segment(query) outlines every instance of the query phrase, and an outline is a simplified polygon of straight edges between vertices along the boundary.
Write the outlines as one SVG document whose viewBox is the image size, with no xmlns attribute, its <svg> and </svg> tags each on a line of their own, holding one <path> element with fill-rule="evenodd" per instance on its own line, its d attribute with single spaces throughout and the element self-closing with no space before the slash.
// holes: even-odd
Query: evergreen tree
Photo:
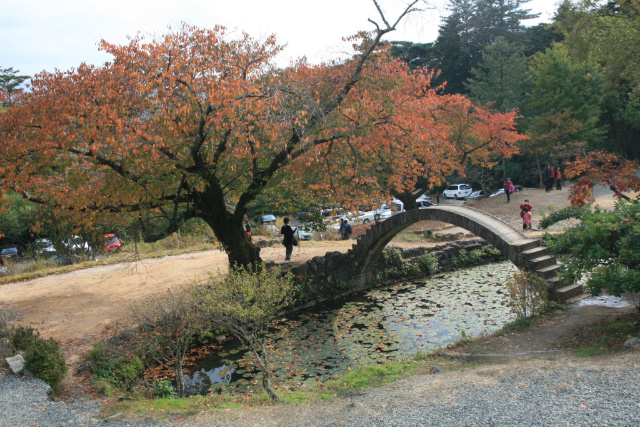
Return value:
<svg viewBox="0 0 640 427">
<path fill-rule="evenodd" d="M 529 10 L 521 8 L 530 0 L 450 0 L 449 7 L 451 13 L 440 27 L 439 34 L 434 47 L 434 51 L 440 60 L 440 68 L 442 72 L 439 83 L 443 80 L 447 82 L 446 92 L 468 94 L 464 82 L 473 75 L 471 70 L 476 67 L 482 58 L 482 51 L 499 37 L 503 37 L 508 43 L 516 43 L 521 44 L 525 40 L 526 29 L 521 22 L 529 19 L 536 18 L 538 14 L 531 14 Z"/>
<path fill-rule="evenodd" d="M 493 103 L 493 107 L 502 112 L 519 108 L 527 89 L 526 81 L 525 59 L 520 48 L 509 43 L 502 37 L 498 37 L 495 42 L 485 48 L 482 54 L 482 62 L 471 71 L 473 76 L 466 82 L 466 86 L 474 100 L 482 104 Z"/>
<path fill-rule="evenodd" d="M 5 107 L 14 103 L 17 95 L 22 92 L 22 88 L 20 87 L 24 81 L 30 78 L 30 76 L 22 75 L 18 75 L 19 70 L 15 70 L 11 67 L 5 68 L 0 67 L 0 105 Z"/>
<path fill-rule="evenodd" d="M 609 126 L 608 143 L 606 147 L 630 159 L 640 159 L 640 146 L 637 142 L 640 138 L 640 51 L 637 47 L 640 42 L 640 4 L 635 0 L 620 0 L 604 3 L 591 0 L 586 0 L 575 4 L 567 2 L 561 6 L 556 26 L 565 37 L 564 44 L 572 60 L 600 69 L 603 76 L 606 96 L 602 107 L 605 111 L 604 118 Z"/>
<path fill-rule="evenodd" d="M 603 82 L 601 76 L 595 67 L 577 63 L 571 60 L 563 46 L 558 44 L 543 54 L 536 55 L 529 74 L 533 87 L 527 99 L 525 109 L 527 134 L 532 138 L 530 143 L 538 148 L 540 153 L 553 153 L 556 158 L 569 157 L 575 148 L 586 146 L 597 147 L 602 143 L 604 128 L 599 122 L 601 115 L 601 106 L 603 98 Z"/>
</svg>

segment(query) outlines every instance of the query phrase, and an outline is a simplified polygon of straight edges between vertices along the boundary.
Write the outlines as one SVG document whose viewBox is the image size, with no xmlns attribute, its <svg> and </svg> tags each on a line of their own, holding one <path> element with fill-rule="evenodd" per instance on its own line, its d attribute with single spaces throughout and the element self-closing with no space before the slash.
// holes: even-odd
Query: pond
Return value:
<svg viewBox="0 0 640 427">
<path fill-rule="evenodd" d="M 516 317 L 508 306 L 508 295 L 505 284 L 518 270 L 511 262 L 501 262 L 418 279 L 364 292 L 348 300 L 328 305 L 314 307 L 312 311 L 280 322 L 270 334 L 272 345 L 271 356 L 275 369 L 274 387 L 280 389 L 295 389 L 310 381 L 323 381 L 336 374 L 340 374 L 358 365 L 411 357 L 420 352 L 430 352 L 462 338 L 492 333 Z M 254 369 L 250 358 L 243 349 L 227 343 L 221 352 L 199 360 L 197 371 L 186 383 L 191 393 L 202 392 L 217 384 L 227 386 L 237 392 L 248 392 L 258 389 L 258 380 L 253 377 Z"/>
</svg>

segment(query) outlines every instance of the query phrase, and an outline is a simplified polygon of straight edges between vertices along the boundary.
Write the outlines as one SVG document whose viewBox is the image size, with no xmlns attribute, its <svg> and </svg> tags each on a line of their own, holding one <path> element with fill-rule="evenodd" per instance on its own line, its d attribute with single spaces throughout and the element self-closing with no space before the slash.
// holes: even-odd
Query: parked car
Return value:
<svg viewBox="0 0 640 427">
<path fill-rule="evenodd" d="M 354 220 L 354 222 L 361 222 L 365 224 L 374 221 L 378 221 L 390 218 L 392 215 L 392 211 L 389 209 L 378 209 L 365 212 L 361 212 Z"/>
<path fill-rule="evenodd" d="M 487 196 L 487 192 L 486 192 L 483 190 L 478 190 L 480 191 L 475 191 L 465 198 L 465 200 L 476 200 L 484 198 Z"/>
<path fill-rule="evenodd" d="M 307 230 L 303 228 L 299 227 L 298 226 L 295 230 L 294 237 L 298 238 L 300 240 L 305 240 L 303 241 L 310 240 L 313 236 L 314 232 L 310 230 Z"/>
<path fill-rule="evenodd" d="M 124 244 L 115 234 L 105 234 L 104 237 L 105 238 L 105 242 L 104 247 L 106 252 L 120 252 L 121 249 Z"/>
<path fill-rule="evenodd" d="M 48 239 L 36 239 L 34 251 L 36 256 L 42 256 L 46 257 L 55 255 L 56 251 L 53 243 Z"/>
<path fill-rule="evenodd" d="M 459 199 L 463 199 L 469 196 L 473 192 L 472 187 L 468 184 L 455 184 L 451 185 L 444 190 L 443 195 L 447 198 L 452 198 L 457 200 Z"/>
<path fill-rule="evenodd" d="M 23 253 L 21 248 L 17 246 L 10 247 L 6 247 L 0 251 L 0 261 L 4 264 L 6 260 L 10 260 L 17 261 L 23 258 Z"/>
<path fill-rule="evenodd" d="M 493 197 L 499 195 L 504 194 L 504 188 L 502 188 L 490 194 L 489 197 Z M 518 192 L 522 191 L 526 188 L 524 186 L 520 185 L 515 185 L 515 191 Z"/>
<path fill-rule="evenodd" d="M 423 209 L 433 205 L 433 203 L 431 201 L 427 200 L 417 200 L 416 202 L 418 209 Z"/>
<path fill-rule="evenodd" d="M 404 203 L 398 199 L 397 198 L 393 198 L 391 201 L 392 209 L 394 209 L 396 213 L 404 212 Z"/>
</svg>

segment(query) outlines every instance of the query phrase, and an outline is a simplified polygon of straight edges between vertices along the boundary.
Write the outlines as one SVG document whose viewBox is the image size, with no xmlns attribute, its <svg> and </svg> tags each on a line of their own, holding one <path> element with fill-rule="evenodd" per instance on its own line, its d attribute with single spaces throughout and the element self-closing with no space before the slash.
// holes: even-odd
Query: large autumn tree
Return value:
<svg viewBox="0 0 640 427">
<path fill-rule="evenodd" d="M 58 221 L 66 219 L 79 226 L 136 218 L 146 241 L 164 238 L 193 217 L 205 220 L 227 252 L 231 264 L 250 265 L 260 261 L 258 250 L 241 236 L 246 213 L 260 195 L 281 197 L 341 194 L 343 198 L 378 198 L 394 185 L 399 191 L 408 189 L 416 176 L 447 158 L 443 172 L 460 159 L 451 140 L 451 132 L 433 124 L 443 107 L 435 104 L 427 70 L 410 71 L 401 61 L 392 59 L 380 41 L 404 16 L 416 10 L 417 0 L 408 5 L 395 22 L 388 21 L 378 6 L 380 24 L 372 20 L 375 29 L 352 39 L 355 53 L 351 59 L 313 66 L 302 60 L 282 70 L 272 64 L 280 49 L 273 37 L 260 41 L 247 36 L 232 40 L 221 27 L 202 29 L 185 25 L 149 42 L 139 35 L 122 47 L 103 42 L 100 48 L 114 56 L 113 62 L 99 67 L 84 64 L 72 71 L 39 74 L 32 82 L 32 90 L 2 118 L 1 178 L 3 189 L 13 189 L 32 201 L 53 206 Z M 394 162 L 393 173 L 383 180 L 377 164 L 382 156 Z M 404 173 L 406 184 L 392 177 Z M 486 119 L 477 116 L 480 127 Z"/>
<path fill-rule="evenodd" d="M 148 241 L 173 233 L 188 219 L 199 217 L 209 225 L 228 254 L 230 263 L 245 265 L 259 261 L 257 249 L 241 238 L 243 221 L 250 203 L 295 162 L 307 165 L 317 162 L 317 147 L 345 142 L 371 130 L 392 110 L 391 104 L 383 111 L 369 111 L 359 120 L 353 119 L 368 108 L 367 99 L 376 96 L 366 88 L 377 76 L 365 75 L 370 63 L 377 59 L 379 43 L 407 14 L 416 11 L 417 0 L 407 5 L 396 21 L 388 21 L 375 0 L 380 16 L 374 30 L 353 42 L 357 50 L 351 60 L 313 66 L 302 60 L 283 70 L 274 68 L 274 59 L 281 49 L 273 36 L 261 42 L 246 35 L 236 40 L 226 35 L 224 28 L 202 29 L 187 25 L 149 41 L 138 35 L 128 45 L 118 46 L 103 41 L 100 48 L 113 56 L 113 62 L 97 67 L 85 64 L 67 72 L 42 73 L 32 80 L 32 90 L 2 118 L 2 188 L 16 190 L 30 200 L 56 206 L 57 215 L 89 224 L 118 212 L 137 217 Z M 360 88 L 360 97 L 350 94 Z"/>
</svg>

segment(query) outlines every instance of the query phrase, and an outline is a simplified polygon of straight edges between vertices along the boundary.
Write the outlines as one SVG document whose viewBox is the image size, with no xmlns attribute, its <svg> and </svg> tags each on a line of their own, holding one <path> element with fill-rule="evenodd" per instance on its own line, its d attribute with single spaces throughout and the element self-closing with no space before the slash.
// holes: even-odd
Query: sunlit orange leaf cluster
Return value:
<svg viewBox="0 0 640 427">
<path fill-rule="evenodd" d="M 610 188 L 617 199 L 629 199 L 623 193 L 640 193 L 640 179 L 637 174 L 638 163 L 623 158 L 615 154 L 604 151 L 594 151 L 578 157 L 575 161 L 568 164 L 565 173 L 568 178 L 580 177 L 579 181 L 571 188 L 570 197 L 572 205 L 582 205 L 593 202 L 592 194 L 594 185 L 600 184 Z M 636 198 L 640 198 L 640 194 Z"/>
</svg>

